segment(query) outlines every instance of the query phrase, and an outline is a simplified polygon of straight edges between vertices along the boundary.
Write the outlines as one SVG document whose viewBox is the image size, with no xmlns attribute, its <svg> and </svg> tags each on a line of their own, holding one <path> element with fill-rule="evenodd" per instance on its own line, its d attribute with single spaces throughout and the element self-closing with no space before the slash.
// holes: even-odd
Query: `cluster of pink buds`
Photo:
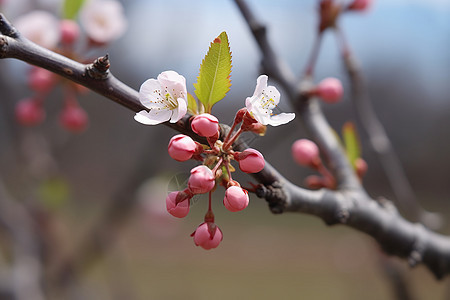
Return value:
<svg viewBox="0 0 450 300">
<path fill-rule="evenodd" d="M 15 22 L 15 26 L 23 36 L 40 45 L 75 60 L 81 60 L 76 50 L 83 48 L 83 53 L 102 47 L 122 35 L 126 27 L 126 22 L 120 2 L 113 0 L 92 0 L 83 5 L 80 11 L 80 20 L 87 37 L 82 39 L 80 25 L 72 19 L 60 19 L 45 11 L 35 11 L 19 17 Z M 32 96 L 19 101 L 16 106 L 15 113 L 16 119 L 21 125 L 32 126 L 40 124 L 45 118 L 44 102 L 51 91 L 59 84 L 63 87 L 64 103 L 59 116 L 59 123 L 65 129 L 71 132 L 80 132 L 86 130 L 88 123 L 88 116 L 78 103 L 77 95 L 87 92 L 86 88 L 70 81 L 65 80 L 49 71 L 32 66 L 27 77 L 28 85 L 33 92 Z"/>
<path fill-rule="evenodd" d="M 241 152 L 232 150 L 233 143 L 245 131 L 260 133 L 265 126 L 259 123 L 245 107 L 237 112 L 233 125 L 225 138 L 221 141 L 219 122 L 215 116 L 205 113 L 196 116 L 191 119 L 191 128 L 198 135 L 207 139 L 208 145 L 203 145 L 195 141 L 191 137 L 181 134 L 175 135 L 170 141 L 168 147 L 169 156 L 178 161 L 185 161 L 192 159 L 203 162 L 190 171 L 190 175 L 186 190 L 171 192 L 166 199 L 166 206 L 169 213 L 178 218 L 183 218 L 188 214 L 191 199 L 194 195 L 209 193 L 209 201 L 208 210 L 203 221 L 192 235 L 196 245 L 208 249 L 216 248 L 221 241 L 223 236 L 221 231 L 214 221 L 211 200 L 211 194 L 218 184 L 226 188 L 223 204 L 230 212 L 236 212 L 245 209 L 249 203 L 248 191 L 242 187 L 238 182 L 232 179 L 234 168 L 231 164 L 232 159 L 237 161 L 241 171 L 248 173 L 256 173 L 261 171 L 265 165 L 264 157 L 257 150 L 249 148 Z"/>
<path fill-rule="evenodd" d="M 326 168 L 321 159 L 318 146 L 313 142 L 307 139 L 299 139 L 293 143 L 291 150 L 292 150 L 292 155 L 294 159 L 299 165 L 310 168 L 317 171 L 320 175 L 311 175 L 306 178 L 305 182 L 308 187 L 314 189 L 325 188 L 336 189 L 336 180 L 330 171 Z M 360 179 L 364 176 L 368 168 L 367 163 L 361 158 L 357 158 L 354 163 L 355 172 Z"/>
</svg>

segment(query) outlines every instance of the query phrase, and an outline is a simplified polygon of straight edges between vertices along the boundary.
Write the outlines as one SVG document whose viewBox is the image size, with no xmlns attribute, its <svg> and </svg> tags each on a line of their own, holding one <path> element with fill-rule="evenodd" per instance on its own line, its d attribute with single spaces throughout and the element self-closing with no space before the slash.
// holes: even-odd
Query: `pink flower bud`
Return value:
<svg viewBox="0 0 450 300">
<path fill-rule="evenodd" d="M 372 3 L 372 0 L 354 0 L 348 7 L 349 11 L 350 10 L 364 11 L 368 9 Z"/>
<path fill-rule="evenodd" d="M 366 173 L 368 169 L 368 166 L 365 160 L 361 158 L 357 158 L 354 163 L 355 163 L 355 166 L 356 172 L 359 178 L 362 178 Z"/>
<path fill-rule="evenodd" d="M 223 239 L 223 235 L 219 227 L 215 223 L 209 222 L 205 222 L 200 224 L 193 234 L 190 236 L 193 236 L 194 242 L 196 246 L 200 246 L 207 250 L 217 247 Z"/>
<path fill-rule="evenodd" d="M 168 194 L 166 198 L 166 207 L 168 212 L 172 215 L 176 217 L 181 218 L 185 217 L 189 213 L 190 201 L 192 194 L 189 193 L 189 191 L 176 191 Z"/>
<path fill-rule="evenodd" d="M 29 75 L 28 76 L 28 83 L 31 89 L 38 92 L 47 92 L 54 86 L 56 79 L 55 75 L 51 72 L 45 69 L 37 67 L 33 67 L 30 71 Z"/>
<path fill-rule="evenodd" d="M 198 115 L 192 120 L 191 126 L 193 131 L 199 135 L 205 137 L 210 137 L 216 135 L 219 129 L 219 123 L 218 119 L 214 116 L 210 114 L 206 113 Z"/>
<path fill-rule="evenodd" d="M 44 120 L 45 116 L 45 112 L 43 109 L 41 104 L 34 99 L 28 99 L 30 98 L 21 100 L 16 106 L 15 109 L 15 115 L 18 122 L 23 125 L 27 126 L 31 126 L 36 125 L 40 123 Z"/>
<path fill-rule="evenodd" d="M 60 21 L 61 39 L 62 44 L 67 45 L 72 45 L 79 37 L 80 33 L 80 29 L 78 25 L 75 21 L 67 19 Z"/>
<path fill-rule="evenodd" d="M 60 115 L 60 123 L 62 127 L 69 131 L 77 133 L 83 131 L 87 128 L 88 122 L 88 118 L 86 112 L 80 107 L 77 105 L 68 104 L 70 105 L 66 105 Z"/>
<path fill-rule="evenodd" d="M 223 200 L 224 205 L 229 211 L 234 212 L 240 211 L 244 209 L 248 206 L 249 202 L 249 199 L 247 190 L 240 188 L 242 187 L 236 186 L 231 186 L 229 187 L 228 187 L 225 193 L 224 202 Z"/>
<path fill-rule="evenodd" d="M 327 78 L 323 80 L 317 85 L 316 90 L 317 95 L 321 98 L 326 102 L 330 103 L 334 103 L 338 102 L 341 98 L 343 93 L 343 88 L 341 83 L 339 79 L 333 78 Z"/>
<path fill-rule="evenodd" d="M 188 181 L 188 187 L 190 191 L 194 194 L 201 194 L 206 193 L 210 191 L 214 188 L 215 184 L 215 179 L 214 175 L 211 170 L 207 166 L 201 165 L 192 169 L 190 173 L 191 173 L 190 177 Z"/>
<path fill-rule="evenodd" d="M 168 147 L 168 152 L 170 156 L 174 159 L 178 161 L 186 161 L 190 159 L 195 152 L 197 146 L 195 142 L 188 136 L 182 134 L 178 134 L 171 138 Z"/>
<path fill-rule="evenodd" d="M 247 173 L 256 173 L 260 171 L 264 168 L 265 164 L 265 161 L 263 155 L 258 151 L 254 149 L 250 148 L 248 148 L 234 157 L 238 160 L 240 169 L 244 172 Z"/>
<path fill-rule="evenodd" d="M 292 155 L 295 161 L 302 166 L 313 167 L 317 166 L 320 161 L 319 152 L 317 145 L 313 142 L 309 140 L 305 139 L 300 139 L 293 143 L 291 150 L 292 150 Z"/>
</svg>

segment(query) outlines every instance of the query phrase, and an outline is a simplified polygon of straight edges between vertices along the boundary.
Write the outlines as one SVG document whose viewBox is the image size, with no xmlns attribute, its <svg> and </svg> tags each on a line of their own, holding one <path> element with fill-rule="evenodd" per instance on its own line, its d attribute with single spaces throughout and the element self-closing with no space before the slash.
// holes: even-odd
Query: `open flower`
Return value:
<svg viewBox="0 0 450 300">
<path fill-rule="evenodd" d="M 269 125 L 276 126 L 288 123 L 295 118 L 295 113 L 282 113 L 277 115 L 273 115 L 273 110 L 278 104 L 280 100 L 280 94 L 278 90 L 273 86 L 267 86 L 268 75 L 260 75 L 257 80 L 257 84 L 254 93 L 252 97 L 247 97 L 246 102 L 246 108 L 256 120 L 260 123 L 264 125 Z"/>
<path fill-rule="evenodd" d="M 135 115 L 135 120 L 143 124 L 150 125 L 155 125 L 170 120 L 171 123 L 175 123 L 183 117 L 187 111 L 187 96 L 186 81 L 183 76 L 174 71 L 165 71 L 158 75 L 157 79 L 149 79 L 141 85 L 139 95 L 139 100 L 149 111 L 143 110 Z"/>
<path fill-rule="evenodd" d="M 59 27 L 59 22 L 57 18 L 50 13 L 45 11 L 37 10 L 20 17 L 15 20 L 15 26 L 19 31 L 24 36 L 33 42 L 43 47 L 50 49 L 54 49 L 57 45 L 59 41 L 60 36 Z"/>
<path fill-rule="evenodd" d="M 85 29 L 88 36 L 95 42 L 102 44 L 110 42 L 120 37 L 124 32 L 127 26 L 127 22 L 123 10 L 122 4 L 115 0 L 93 0 L 86 3 L 82 8 L 80 12 L 80 19 L 81 23 Z"/>
</svg>

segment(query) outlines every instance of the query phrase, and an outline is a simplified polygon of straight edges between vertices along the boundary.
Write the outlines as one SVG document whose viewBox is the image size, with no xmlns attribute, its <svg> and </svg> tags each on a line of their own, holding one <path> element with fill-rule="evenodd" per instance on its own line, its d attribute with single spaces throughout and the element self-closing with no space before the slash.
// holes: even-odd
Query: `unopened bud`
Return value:
<svg viewBox="0 0 450 300">
<path fill-rule="evenodd" d="M 301 139 L 294 142 L 291 149 L 292 151 L 292 155 L 295 161 L 300 165 L 315 168 L 320 164 L 319 150 L 316 144 L 309 140 L 305 139 Z"/>
</svg>

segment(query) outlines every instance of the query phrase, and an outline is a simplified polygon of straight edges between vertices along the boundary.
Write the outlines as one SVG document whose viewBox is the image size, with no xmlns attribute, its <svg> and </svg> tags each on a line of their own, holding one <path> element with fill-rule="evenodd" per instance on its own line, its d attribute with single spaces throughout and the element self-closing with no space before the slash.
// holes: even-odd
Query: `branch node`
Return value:
<svg viewBox="0 0 450 300">
<path fill-rule="evenodd" d="M 0 13 L 0 32 L 3 34 L 12 38 L 17 38 L 19 35 L 18 31 L 14 28 L 10 22 L 5 18 L 3 14 Z"/>
<path fill-rule="evenodd" d="M 407 259 L 408 263 L 410 267 L 414 267 L 418 264 L 422 262 L 423 258 L 423 256 L 426 246 L 426 234 L 424 226 L 421 224 L 417 224 L 416 227 L 417 234 L 416 235 L 416 239 L 412 247 L 411 253 L 409 255 Z"/>
<path fill-rule="evenodd" d="M 109 70 L 110 64 L 108 54 L 105 55 L 105 56 L 97 58 L 94 62 L 86 67 L 86 71 L 89 77 L 99 80 L 103 80 L 107 78 L 109 74 Z"/>
<path fill-rule="evenodd" d="M 337 216 L 337 220 L 342 224 L 346 224 L 350 216 L 350 212 L 346 209 L 342 209 L 338 211 Z"/>
<path fill-rule="evenodd" d="M 260 198 L 265 198 L 269 205 L 271 212 L 275 214 L 281 214 L 285 210 L 286 202 L 286 196 L 284 192 L 280 183 L 279 182 L 275 182 L 270 185 L 266 186 L 260 184 L 256 189 L 256 195 Z"/>
<path fill-rule="evenodd" d="M 3 56 L 6 51 L 6 48 L 8 44 L 8 40 L 4 36 L 0 36 L 0 57 L 4 57 Z"/>
</svg>

